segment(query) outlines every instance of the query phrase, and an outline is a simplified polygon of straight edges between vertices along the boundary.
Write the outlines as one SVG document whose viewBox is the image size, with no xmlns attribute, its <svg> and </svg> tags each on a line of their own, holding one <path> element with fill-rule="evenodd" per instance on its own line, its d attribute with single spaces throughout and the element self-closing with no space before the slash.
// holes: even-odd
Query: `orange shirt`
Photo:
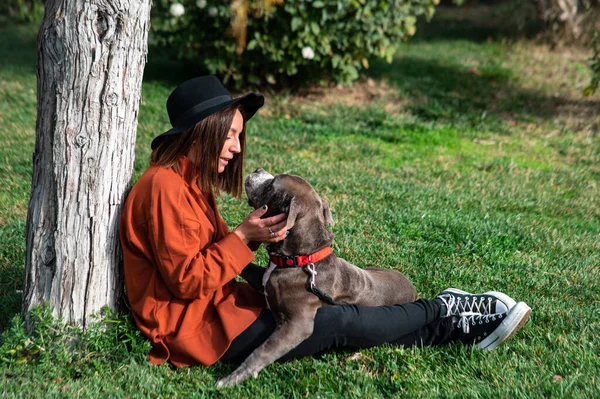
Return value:
<svg viewBox="0 0 600 399">
<path fill-rule="evenodd" d="M 178 161 L 182 174 L 152 163 L 136 183 L 127 198 L 120 221 L 120 237 L 123 250 L 126 291 L 137 326 L 152 341 L 151 362 L 156 365 L 167 361 L 178 367 L 196 364 L 210 365 L 216 362 L 228 348 L 231 342 L 257 318 L 264 305 L 264 298 L 247 284 L 233 280 L 255 256 L 237 234 L 228 233 L 227 225 L 218 213 L 214 195 L 201 193 L 194 177 L 195 166 L 185 156 Z"/>
</svg>

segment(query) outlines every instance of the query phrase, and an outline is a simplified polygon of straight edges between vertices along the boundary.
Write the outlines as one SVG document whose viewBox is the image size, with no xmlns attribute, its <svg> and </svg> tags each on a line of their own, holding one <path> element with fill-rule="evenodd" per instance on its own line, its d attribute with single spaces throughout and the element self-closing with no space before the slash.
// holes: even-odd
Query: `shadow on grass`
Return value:
<svg viewBox="0 0 600 399">
<path fill-rule="evenodd" d="M 176 57 L 163 49 L 154 47 L 150 47 L 148 51 L 148 58 L 144 73 L 144 82 L 159 82 L 173 88 L 178 85 L 183 81 L 202 75 L 209 74 L 208 70 L 198 63 L 187 62 L 176 59 Z"/>
<path fill-rule="evenodd" d="M 519 0 L 508 0 L 500 1 L 496 0 L 478 1 L 471 0 L 467 6 L 453 6 L 451 1 L 446 1 L 437 7 L 430 23 L 420 19 L 415 37 L 413 38 L 414 42 L 439 39 L 450 40 L 467 40 L 475 42 L 484 42 L 491 39 L 495 40 L 525 38 L 532 38 L 537 36 L 543 28 L 536 15 L 535 5 L 531 2 Z"/>
<path fill-rule="evenodd" d="M 36 74 L 37 46 L 37 35 L 38 27 L 29 25 L 13 25 L 0 28 L 0 69 L 9 69 L 18 71 L 25 74 Z"/>
<path fill-rule="evenodd" d="M 516 84 L 511 71 L 496 65 L 483 66 L 478 69 L 468 69 L 460 64 L 454 64 L 446 60 L 438 60 L 412 55 L 398 57 L 392 64 L 380 61 L 373 62 L 369 74 L 373 79 L 385 79 L 398 90 L 402 96 L 410 98 L 407 108 L 411 113 L 429 120 L 468 120 L 495 117 L 499 119 L 509 119 L 518 118 L 523 119 L 540 118 L 544 120 L 550 120 L 560 116 L 569 117 L 575 115 L 580 118 L 592 120 L 600 111 L 600 101 L 591 99 L 575 99 L 547 95 L 539 91 L 526 89 Z"/>
</svg>

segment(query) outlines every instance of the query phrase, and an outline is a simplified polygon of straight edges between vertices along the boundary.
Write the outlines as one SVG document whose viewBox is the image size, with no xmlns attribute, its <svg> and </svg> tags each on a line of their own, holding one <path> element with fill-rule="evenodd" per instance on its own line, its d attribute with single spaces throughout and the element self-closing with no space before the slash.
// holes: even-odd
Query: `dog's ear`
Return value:
<svg viewBox="0 0 600 399">
<path fill-rule="evenodd" d="M 334 222 L 330 208 L 330 203 L 326 200 L 322 199 L 323 209 L 323 215 L 327 224 L 331 227 L 335 226 L 334 225 Z"/>
<path fill-rule="evenodd" d="M 301 206 L 300 201 L 295 198 L 297 197 L 292 197 L 289 208 L 287 220 L 287 229 L 290 230 L 294 225 L 299 212 L 300 212 Z"/>
</svg>

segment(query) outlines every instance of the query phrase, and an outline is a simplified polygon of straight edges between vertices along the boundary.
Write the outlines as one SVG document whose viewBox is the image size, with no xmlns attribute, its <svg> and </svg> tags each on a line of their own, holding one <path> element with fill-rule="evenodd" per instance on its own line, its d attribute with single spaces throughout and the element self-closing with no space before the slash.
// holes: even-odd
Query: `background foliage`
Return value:
<svg viewBox="0 0 600 399">
<path fill-rule="evenodd" d="M 572 43 L 581 40 L 588 42 L 594 33 L 594 30 L 600 28 L 599 22 L 600 12 L 600 0 L 534 0 L 533 2 L 537 9 L 537 18 L 544 23 L 544 34 L 546 38 L 559 43 Z"/>
<path fill-rule="evenodd" d="M 0 16 L 4 16 L 9 19 L 15 22 L 36 23 L 40 22 L 43 15 L 43 0 L 2 0 L 0 3 Z"/>
<path fill-rule="evenodd" d="M 300 87 L 312 83 L 351 83 L 373 62 L 380 58 L 388 59 L 413 35 L 420 20 L 429 20 L 439 0 L 312 0 L 308 1 L 294 0 L 158 0 L 153 2 L 151 44 L 156 45 L 150 52 L 153 58 L 159 53 L 166 58 L 187 60 L 195 74 L 210 73 L 218 75 L 232 86 L 242 87 L 248 84 L 276 87 Z M 508 9 L 511 15 L 506 20 L 518 23 L 510 28 L 526 35 L 536 34 L 538 38 L 556 45 L 569 45 L 576 44 L 589 46 L 594 51 L 589 63 L 593 76 L 583 94 L 589 96 L 596 92 L 600 78 L 600 38 L 600 0 L 530 0 L 526 1 L 466 0 L 441 0 L 444 5 L 495 5 L 505 16 Z M 7 21 L 39 24 L 43 15 L 43 0 L 5 0 L 0 5 L 0 22 Z M 480 21 L 489 25 L 495 21 Z"/>
<path fill-rule="evenodd" d="M 589 85 L 586 89 L 584 93 L 587 96 L 594 94 L 597 91 L 600 84 L 600 29 L 595 31 L 595 34 L 592 42 L 592 46 L 594 54 L 590 60 L 591 67 L 593 75 Z"/>
<path fill-rule="evenodd" d="M 371 0 L 286 0 L 282 4 L 263 9 L 256 5 L 251 8 L 247 21 L 247 44 L 241 53 L 230 27 L 232 18 L 231 5 L 227 2 L 215 2 L 200 0 L 159 0 L 153 4 L 152 30 L 154 42 L 166 49 L 174 49 L 180 58 L 199 62 L 210 72 L 240 86 L 248 83 L 297 86 L 307 82 L 334 81 L 340 83 L 348 83 L 357 79 L 360 68 L 368 66 L 368 60 L 374 57 L 382 57 L 390 60 L 404 41 L 415 33 L 418 16 L 432 17 L 437 0 L 393 0 L 389 1 Z"/>
</svg>

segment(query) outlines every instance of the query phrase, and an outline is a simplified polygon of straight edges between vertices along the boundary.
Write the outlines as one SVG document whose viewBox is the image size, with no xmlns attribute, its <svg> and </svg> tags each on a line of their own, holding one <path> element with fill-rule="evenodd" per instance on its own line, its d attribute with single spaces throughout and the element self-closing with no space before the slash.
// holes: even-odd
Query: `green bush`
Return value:
<svg viewBox="0 0 600 399">
<path fill-rule="evenodd" d="M 179 58 L 200 63 L 209 72 L 223 78 L 225 82 L 237 85 L 267 83 L 273 85 L 298 86 L 306 82 L 319 83 L 330 81 L 346 84 L 356 79 L 361 68 L 368 68 L 368 59 L 381 56 L 389 61 L 402 43 L 415 33 L 416 20 L 420 16 L 431 17 L 439 0 L 305 0 L 298 1 L 286 0 L 281 4 L 264 7 L 264 3 L 278 3 L 277 1 L 257 0 L 241 0 L 214 2 L 203 0 L 158 0 L 153 4 L 151 42 L 165 49 L 174 51 Z M 234 4 L 241 6 L 246 16 L 245 29 L 232 30 Z"/>
<path fill-rule="evenodd" d="M 23 23 L 40 23 L 43 16 L 44 4 L 43 0 L 3 0 L 0 4 L 0 15 L 7 17 L 14 22 Z"/>
</svg>

